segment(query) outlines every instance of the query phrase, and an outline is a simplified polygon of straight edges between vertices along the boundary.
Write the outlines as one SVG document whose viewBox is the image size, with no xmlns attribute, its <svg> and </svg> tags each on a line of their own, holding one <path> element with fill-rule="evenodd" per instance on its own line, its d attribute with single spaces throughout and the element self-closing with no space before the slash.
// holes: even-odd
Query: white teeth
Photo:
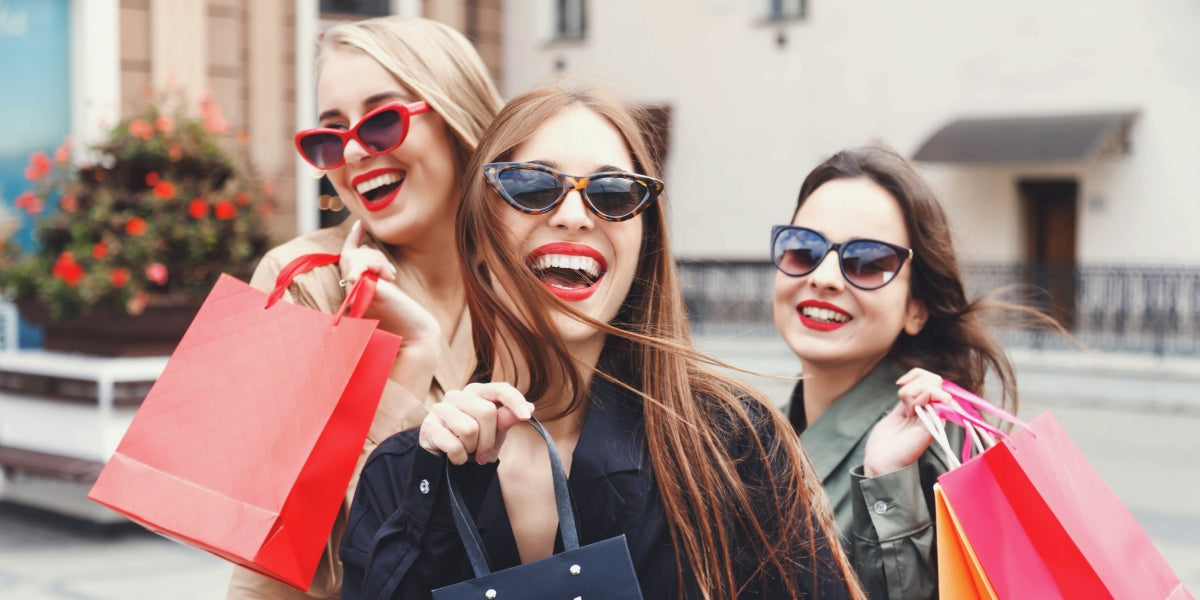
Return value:
<svg viewBox="0 0 1200 600">
<path fill-rule="evenodd" d="M 403 177 L 399 173 L 393 172 L 389 172 L 360 183 L 355 188 L 360 195 L 365 195 L 366 193 L 385 185 L 402 181 Z"/>
<path fill-rule="evenodd" d="M 828 309 L 809 306 L 805 306 L 800 309 L 802 314 L 807 317 L 818 321 L 833 322 L 844 322 L 849 320 L 849 316 L 839 312 Z"/>
<path fill-rule="evenodd" d="M 539 257 L 533 262 L 533 267 L 538 270 L 545 270 L 551 268 L 571 269 L 584 272 L 593 279 L 599 276 L 600 272 L 600 264 L 596 259 L 584 256 L 567 255 L 547 254 Z"/>
</svg>

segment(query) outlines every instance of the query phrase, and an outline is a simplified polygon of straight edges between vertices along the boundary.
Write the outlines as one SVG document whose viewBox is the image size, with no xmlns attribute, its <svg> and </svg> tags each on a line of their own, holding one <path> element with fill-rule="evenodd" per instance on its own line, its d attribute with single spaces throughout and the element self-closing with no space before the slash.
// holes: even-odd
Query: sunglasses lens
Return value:
<svg viewBox="0 0 1200 600">
<path fill-rule="evenodd" d="M 626 217 L 635 211 L 648 197 L 650 190 L 643 182 L 630 178 L 613 176 L 596 179 L 589 182 L 585 190 L 587 197 L 598 212 L 608 217 L 618 219 Z"/>
<path fill-rule="evenodd" d="M 342 160 L 344 148 L 342 141 L 338 136 L 326 133 L 311 133 L 300 139 L 300 148 L 306 160 L 318 168 L 326 169 L 338 163 Z"/>
<path fill-rule="evenodd" d="M 773 248 L 773 259 L 780 270 L 789 275 L 798 276 L 814 270 L 829 249 L 829 243 L 817 233 L 806 229 L 781 229 L 776 236 Z"/>
<path fill-rule="evenodd" d="M 367 150 L 373 153 L 379 153 L 386 152 L 396 147 L 404 136 L 403 120 L 399 110 L 393 109 L 375 114 L 360 124 L 357 131 L 358 138 Z"/>
<path fill-rule="evenodd" d="M 538 170 L 521 168 L 510 168 L 500 172 L 496 178 L 500 185 L 500 191 L 510 200 L 523 208 L 536 212 L 542 212 L 553 206 L 563 193 L 563 184 L 557 177 L 552 174 Z"/>
<path fill-rule="evenodd" d="M 847 278 L 855 285 L 864 289 L 873 289 L 883 286 L 892 280 L 898 272 L 901 262 L 900 256 L 895 249 L 877 242 L 864 240 L 850 242 L 843 248 L 842 259 L 842 267 Z"/>
</svg>

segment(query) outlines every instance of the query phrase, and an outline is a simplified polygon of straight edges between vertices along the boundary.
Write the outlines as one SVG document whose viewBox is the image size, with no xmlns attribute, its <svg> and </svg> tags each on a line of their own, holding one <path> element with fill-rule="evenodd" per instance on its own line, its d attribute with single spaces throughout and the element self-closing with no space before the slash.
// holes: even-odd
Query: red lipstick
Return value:
<svg viewBox="0 0 1200 600">
<path fill-rule="evenodd" d="M 374 212 L 382 210 L 392 203 L 402 188 L 407 173 L 393 168 L 379 168 L 358 175 L 353 178 L 350 183 L 354 191 L 368 211 Z M 392 174 L 390 173 L 399 173 L 400 180 L 394 189 L 385 195 L 374 200 L 369 200 L 357 191 L 358 186 L 364 182 L 382 175 Z"/>
<path fill-rule="evenodd" d="M 543 285 L 552 293 L 563 300 L 571 302 L 584 300 L 591 297 L 597 289 L 607 270 L 607 263 L 603 255 L 590 246 L 565 242 L 556 242 L 542 245 L 528 254 L 526 261 L 528 265 L 535 265 L 539 258 L 549 255 L 580 256 L 593 259 L 599 264 L 599 275 L 588 287 L 574 288 L 563 288 L 543 281 Z"/>
<path fill-rule="evenodd" d="M 797 313 L 802 324 L 807 327 L 819 331 L 832 331 L 837 329 L 850 322 L 852 318 L 849 313 L 837 306 L 829 303 L 815 300 L 806 300 L 799 303 L 796 308 Z M 824 309 L 846 317 L 845 321 L 819 321 L 806 316 L 803 311 L 804 308 L 811 308 Z"/>
</svg>

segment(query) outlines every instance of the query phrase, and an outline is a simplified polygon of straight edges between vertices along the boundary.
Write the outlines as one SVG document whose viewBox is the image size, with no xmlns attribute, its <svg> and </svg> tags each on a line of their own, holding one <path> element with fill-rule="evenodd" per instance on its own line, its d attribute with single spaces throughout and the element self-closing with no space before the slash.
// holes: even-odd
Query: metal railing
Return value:
<svg viewBox="0 0 1200 600">
<path fill-rule="evenodd" d="M 1097 350 L 1176 355 L 1200 355 L 1200 268 L 1095 267 L 1019 264 L 975 264 L 963 268 L 969 298 L 995 290 L 1005 291 L 1003 298 L 1034 305 L 1059 319 L 1078 340 Z M 694 331 L 703 334 L 725 334 L 734 333 L 774 335 L 771 300 L 775 271 L 772 263 L 752 261 L 707 261 L 685 260 L 679 262 L 680 277 Z M 1017 347 L 1074 347 L 1073 343 L 1059 335 L 1041 331 L 1005 328 L 996 332 L 1004 342 Z"/>
</svg>

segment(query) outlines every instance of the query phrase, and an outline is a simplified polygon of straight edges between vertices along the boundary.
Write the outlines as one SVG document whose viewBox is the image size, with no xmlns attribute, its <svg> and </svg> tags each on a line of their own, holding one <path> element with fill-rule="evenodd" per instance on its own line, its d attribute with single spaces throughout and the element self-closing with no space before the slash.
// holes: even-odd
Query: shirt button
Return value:
<svg viewBox="0 0 1200 600">
<path fill-rule="evenodd" d="M 430 490 L 430 482 L 426 479 L 422 479 L 419 484 L 419 490 L 421 494 L 428 494 Z"/>
<path fill-rule="evenodd" d="M 876 514 L 882 515 L 886 513 L 888 509 L 887 505 L 884 501 L 881 500 L 874 502 L 873 509 Z"/>
</svg>

